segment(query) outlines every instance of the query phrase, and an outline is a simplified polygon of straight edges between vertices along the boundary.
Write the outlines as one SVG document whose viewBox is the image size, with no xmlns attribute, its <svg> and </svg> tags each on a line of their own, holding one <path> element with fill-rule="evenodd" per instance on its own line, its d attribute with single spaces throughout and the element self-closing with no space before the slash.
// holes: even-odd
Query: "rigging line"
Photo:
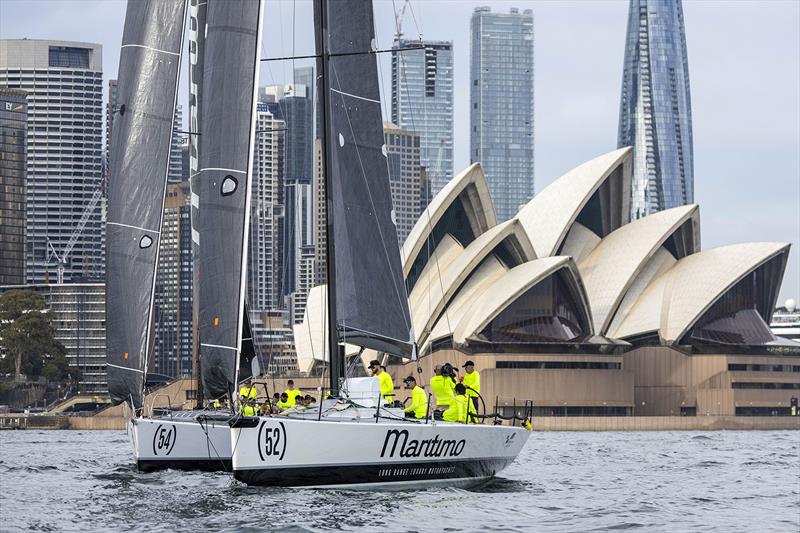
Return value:
<svg viewBox="0 0 800 533">
<path fill-rule="evenodd" d="M 372 209 L 376 216 L 376 222 L 378 212 L 373 200 L 372 193 L 358 145 L 355 141 L 356 136 L 353 127 L 348 108 L 344 100 L 344 96 L 341 96 L 342 104 L 351 134 L 354 140 L 354 145 L 359 162 L 362 177 L 364 181 Z M 393 278 L 393 284 L 396 298 L 402 310 L 403 300 L 394 281 L 396 274 L 392 265 L 388 250 L 386 241 L 380 224 L 376 224 L 385 257 Z M 341 86 L 334 63 L 330 63 L 332 72 L 336 78 L 337 85 Z M 405 313 L 402 313 L 406 328 L 409 328 L 410 315 L 407 319 Z M 406 306 L 409 305 L 406 298 Z M 402 271 L 400 274 L 402 280 Z"/>
<path fill-rule="evenodd" d="M 379 54 L 410 51 L 423 49 L 425 48 L 422 46 L 397 49 L 378 49 L 366 51 L 331 53 L 325 55 L 330 58 L 351 56 L 364 55 Z M 298 55 L 262 58 L 258 61 L 264 62 L 285 61 L 300 59 L 317 59 L 323 56 L 319 54 L 309 54 L 305 55 Z"/>
<path fill-rule="evenodd" d="M 412 130 L 419 131 L 416 126 L 414 116 L 414 111 L 411 105 L 412 100 L 407 77 L 407 66 L 404 55 L 399 56 L 401 64 L 401 75 L 404 83 L 406 95 L 409 103 L 409 114 Z M 433 230 L 430 218 L 430 212 L 426 201 L 426 206 L 425 211 L 429 233 L 426 243 L 429 260 L 431 257 L 431 241 Z M 442 278 L 441 267 L 439 263 L 439 255 L 434 249 L 433 256 L 437 270 L 437 274 L 442 295 L 445 293 Z M 441 159 L 439 156 L 441 152 L 441 139 L 440 146 L 437 155 L 437 162 L 435 171 L 438 175 L 432 172 L 428 182 L 429 186 L 431 182 L 431 178 L 440 178 L 441 170 Z M 426 97 L 423 96 L 422 101 L 423 123 L 427 118 L 427 104 Z M 449 318 L 449 313 L 446 305 L 444 313 L 448 328 L 448 333 L 452 335 L 452 327 Z M 428 308 L 431 309 L 431 283 L 427 283 Z M 428 156 L 428 150 L 426 147 L 426 163 L 430 163 Z M 416 25 L 416 19 L 413 14 L 413 8 L 409 3 L 410 8 Z M 430 353 L 432 353 L 432 342 L 429 341 Z M 400 114 L 400 102 L 398 102 L 398 117 Z M 419 36 L 420 42 L 422 42 L 422 36 L 420 31 Z M 424 44 L 420 48 L 425 49 Z M 429 199 L 426 194 L 426 200 L 431 200 Z"/>
</svg>

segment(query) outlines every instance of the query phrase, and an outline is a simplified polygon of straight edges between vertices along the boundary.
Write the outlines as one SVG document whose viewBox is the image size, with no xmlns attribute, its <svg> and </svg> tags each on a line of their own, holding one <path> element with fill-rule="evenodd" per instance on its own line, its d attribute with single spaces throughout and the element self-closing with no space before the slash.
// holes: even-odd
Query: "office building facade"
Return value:
<svg viewBox="0 0 800 533">
<path fill-rule="evenodd" d="M 64 267 L 65 282 L 87 276 L 101 276 L 103 272 L 102 242 L 103 238 L 102 204 L 94 197 L 101 185 L 103 166 L 102 135 L 103 109 L 102 48 L 100 44 L 41 40 L 0 40 L 0 85 L 28 91 L 26 278 L 28 283 L 41 283 L 57 274 L 57 256 L 64 256 L 71 237 L 78 227 L 83 214 L 88 209 L 88 218 L 67 258 Z"/>
<path fill-rule="evenodd" d="M 154 361 L 154 371 L 161 376 L 170 378 L 192 375 L 192 348 L 193 344 L 192 315 L 193 289 L 192 279 L 193 273 L 190 214 L 190 192 L 188 182 L 184 182 L 168 185 L 162 222 L 159 255 L 159 263 L 157 272 L 154 305 L 155 342 Z"/>
<path fill-rule="evenodd" d="M 618 147 L 632 146 L 634 150 L 633 173 L 631 188 L 631 217 L 637 219 L 648 214 L 693 202 L 693 147 L 690 91 L 687 52 L 681 0 L 631 0 L 627 30 L 619 119 Z"/>
<path fill-rule="evenodd" d="M 390 185 L 394 215 L 394 221 L 396 226 L 399 246 L 402 246 L 408 235 L 419 217 L 421 205 L 420 199 L 421 193 L 421 137 L 419 133 L 401 129 L 397 125 L 384 122 L 384 134 L 389 170 Z"/>
<path fill-rule="evenodd" d="M 514 216 L 519 208 L 534 196 L 534 20 L 532 10 L 511 9 L 509 13 L 493 13 L 489 7 L 479 7 L 474 10 L 471 20 L 470 115 L 470 161 L 482 164 L 494 200 L 498 221 L 504 221 Z"/>
<path fill-rule="evenodd" d="M 23 90 L 0 88 L 0 285 L 12 285 L 25 283 L 26 192 L 26 148 L 27 126 L 27 95 Z"/>
<path fill-rule="evenodd" d="M 257 125 L 258 135 L 256 139 L 251 202 L 250 235 L 250 245 L 248 255 L 248 302 L 252 314 L 281 308 L 283 296 L 281 286 L 283 269 L 281 232 L 283 219 L 283 207 L 280 202 L 281 176 L 284 159 L 282 155 L 285 141 L 285 123 L 276 118 L 266 103 L 259 103 L 257 109 Z"/>
<path fill-rule="evenodd" d="M 437 192 L 453 178 L 453 44 L 449 41 L 410 40 L 399 38 L 393 43 L 392 64 L 392 100 L 391 121 L 402 129 L 419 132 L 421 149 L 420 158 L 430 180 L 430 196 L 423 198 L 423 209 Z"/>
</svg>

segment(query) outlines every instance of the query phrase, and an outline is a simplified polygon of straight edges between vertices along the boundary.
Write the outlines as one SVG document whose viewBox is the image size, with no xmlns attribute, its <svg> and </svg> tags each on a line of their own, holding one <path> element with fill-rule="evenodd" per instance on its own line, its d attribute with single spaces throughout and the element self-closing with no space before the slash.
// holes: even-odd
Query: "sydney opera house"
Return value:
<svg viewBox="0 0 800 533">
<path fill-rule="evenodd" d="M 800 344 L 773 335 L 768 325 L 775 306 L 789 252 L 789 243 L 765 242 L 735 244 L 709 249 L 701 249 L 699 206 L 687 205 L 665 210 L 637 220 L 630 220 L 631 149 L 625 148 L 602 155 L 567 172 L 534 197 L 511 220 L 498 224 L 487 183 L 479 164 L 473 164 L 444 187 L 425 210 L 402 248 L 403 267 L 424 382 L 429 381 L 434 365 L 448 361 L 459 366 L 469 358 L 480 372 L 485 403 L 509 407 L 531 399 L 537 416 L 656 415 L 788 415 L 790 398 L 800 395 Z M 324 290 L 319 286 L 311 292 L 304 323 L 295 327 L 295 338 L 301 371 L 312 371 L 324 349 L 322 322 Z M 385 359 L 393 375 L 416 373 L 417 362 Z M 366 361 L 381 354 L 361 354 Z"/>
</svg>

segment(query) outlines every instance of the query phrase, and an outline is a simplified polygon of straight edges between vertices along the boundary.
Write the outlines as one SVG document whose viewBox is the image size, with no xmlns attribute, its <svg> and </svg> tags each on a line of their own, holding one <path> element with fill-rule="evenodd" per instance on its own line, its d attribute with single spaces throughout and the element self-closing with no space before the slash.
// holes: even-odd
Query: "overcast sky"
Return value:
<svg viewBox="0 0 800 533">
<path fill-rule="evenodd" d="M 701 205 L 702 247 L 707 248 L 746 241 L 763 240 L 792 242 L 792 250 L 779 302 L 791 297 L 800 300 L 800 4 L 797 0 L 769 1 L 689 1 L 684 2 L 692 102 L 695 164 L 695 201 Z M 509 7 L 532 8 L 535 16 L 535 176 L 537 192 L 571 167 L 616 147 L 620 90 L 628 1 L 472 1 L 413 0 L 402 25 L 405 36 L 454 41 L 455 60 L 455 172 L 469 165 L 469 21 L 474 5 L 490 5 L 494 11 L 507 12 Z M 0 37 L 76 40 L 102 43 L 105 79 L 116 78 L 125 7 L 122 0 L 0 0 Z M 266 0 L 263 58 L 314 52 L 310 0 Z M 390 47 L 394 31 L 394 14 L 402 0 L 375 0 L 378 46 Z M 270 63 L 261 70 L 261 85 L 280 83 L 291 80 L 291 62 Z M 389 89 L 390 73 L 387 53 L 382 60 L 381 76 L 385 95 Z M 188 100 L 185 79 L 180 100 Z"/>
</svg>

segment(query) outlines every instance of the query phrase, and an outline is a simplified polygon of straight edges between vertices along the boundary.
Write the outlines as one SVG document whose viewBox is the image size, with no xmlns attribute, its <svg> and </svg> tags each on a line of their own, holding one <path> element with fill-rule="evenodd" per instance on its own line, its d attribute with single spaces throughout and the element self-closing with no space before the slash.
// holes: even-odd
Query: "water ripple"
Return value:
<svg viewBox="0 0 800 533">
<path fill-rule="evenodd" d="M 229 474 L 167 471 L 143 475 L 133 467 L 127 438 L 123 432 L 20 431 L 0 433 L 0 529 L 13 531 L 114 530 L 169 532 L 176 530 L 314 532 L 326 531 L 451 532 L 494 531 L 502 532 L 553 531 L 740 531 L 779 532 L 800 530 L 797 472 L 800 467 L 800 443 L 797 432 L 726 432 L 534 433 L 518 460 L 499 477 L 472 489 L 448 488 L 400 492 L 358 492 L 339 490 L 256 488 L 236 483 Z"/>
</svg>

